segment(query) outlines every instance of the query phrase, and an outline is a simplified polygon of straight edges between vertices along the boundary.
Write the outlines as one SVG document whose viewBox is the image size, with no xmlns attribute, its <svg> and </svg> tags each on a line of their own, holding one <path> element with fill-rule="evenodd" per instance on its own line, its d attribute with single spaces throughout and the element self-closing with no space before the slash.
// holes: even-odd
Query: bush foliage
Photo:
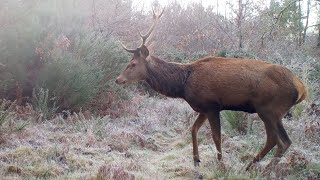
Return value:
<svg viewBox="0 0 320 180">
<path fill-rule="evenodd" d="M 4 22 L 3 28 L 0 29 L 0 59 L 1 67 L 0 86 L 0 98 L 18 99 L 17 103 L 22 103 L 32 101 L 32 92 L 34 88 L 41 88 L 49 90 L 48 99 L 54 99 L 59 110 L 70 109 L 74 110 L 86 106 L 97 98 L 100 93 L 108 91 L 113 91 L 111 83 L 118 72 L 124 60 L 128 59 L 119 46 L 115 38 L 108 36 L 102 32 L 96 32 L 83 17 L 85 13 L 80 15 L 79 10 L 73 10 L 71 6 L 67 3 L 61 4 L 61 14 L 57 14 L 50 1 L 40 1 L 36 7 L 29 7 L 27 2 L 19 4 L 18 0 L 10 2 L 7 6 L 9 10 L 3 9 L 7 13 L 1 13 L 0 18 L 8 21 L 8 23 Z M 9 11 L 13 9 L 16 11 Z"/>
</svg>

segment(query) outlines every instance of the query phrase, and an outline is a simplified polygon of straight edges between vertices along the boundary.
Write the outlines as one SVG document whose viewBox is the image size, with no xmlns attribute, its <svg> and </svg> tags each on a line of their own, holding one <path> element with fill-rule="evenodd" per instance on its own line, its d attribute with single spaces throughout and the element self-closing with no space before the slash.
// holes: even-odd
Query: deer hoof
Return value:
<svg viewBox="0 0 320 180">
<path fill-rule="evenodd" d="M 195 179 L 199 179 L 200 180 L 204 179 L 204 176 L 200 173 L 198 172 L 199 171 L 195 172 Z"/>
<path fill-rule="evenodd" d="M 248 166 L 247 166 L 245 170 L 248 171 L 252 169 L 252 165 L 255 163 L 251 162 L 250 162 Z"/>
<path fill-rule="evenodd" d="M 194 166 L 197 167 L 199 167 L 200 163 L 200 160 L 195 160 L 194 162 Z"/>
<path fill-rule="evenodd" d="M 217 158 L 220 162 L 222 159 L 222 154 L 220 153 L 217 154 Z"/>
</svg>

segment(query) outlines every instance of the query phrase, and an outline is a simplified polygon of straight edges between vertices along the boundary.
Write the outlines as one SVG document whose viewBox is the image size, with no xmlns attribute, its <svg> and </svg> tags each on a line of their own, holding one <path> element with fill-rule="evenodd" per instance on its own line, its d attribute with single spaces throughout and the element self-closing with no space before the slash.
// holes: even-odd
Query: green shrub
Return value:
<svg viewBox="0 0 320 180">
<path fill-rule="evenodd" d="M 7 8 L 2 8 L 6 13 L 0 13 L 0 19 L 5 21 L 12 19 L 12 23 L 6 24 L 0 30 L 0 62 L 1 64 L 0 69 L 6 69 L 0 72 L 0 98 L 8 98 L 12 100 L 19 98 L 16 93 L 18 87 L 22 89 L 21 96 L 26 97 L 25 100 L 31 99 L 34 88 L 41 87 L 49 92 L 48 99 L 55 98 L 56 105 L 62 110 L 66 109 L 77 110 L 82 107 L 87 106 L 96 99 L 99 99 L 100 94 L 112 91 L 117 92 L 114 88 L 113 81 L 118 74 L 124 62 L 128 60 L 128 54 L 124 53 L 116 39 L 100 32 L 96 32 L 93 28 L 87 25 L 87 16 L 89 15 L 74 7 L 73 3 L 58 0 L 54 1 L 42 1 L 37 3 L 37 6 L 29 6 L 33 4 L 28 2 L 21 3 L 17 0 L 13 0 L 8 3 Z M 53 108 L 52 104 L 48 103 L 49 108 Z M 123 97 L 124 91 L 120 92 Z M 42 108 L 41 111 L 47 111 Z"/>
<path fill-rule="evenodd" d="M 319 80 L 320 74 L 320 62 L 319 62 L 312 64 L 312 68 L 309 73 L 308 75 L 308 79 L 311 81 L 316 82 L 319 84 L 320 84 L 320 78 Z"/>
<path fill-rule="evenodd" d="M 46 90 L 42 88 L 38 88 L 33 90 L 32 103 L 33 106 L 36 111 L 42 114 L 43 118 L 46 119 L 52 118 L 56 112 L 57 108 L 55 104 L 56 104 L 53 98 L 51 99 L 49 99 L 49 91 L 47 88 Z"/>
<path fill-rule="evenodd" d="M 64 109 L 78 109 L 93 101 L 101 93 L 114 90 L 112 83 L 119 72 L 122 65 L 128 58 L 122 51 L 114 39 L 104 40 L 103 34 L 96 34 L 90 31 L 85 33 L 80 33 L 74 36 L 74 39 L 65 41 L 70 42 L 70 49 L 63 47 L 55 47 L 50 51 L 50 55 L 44 58 L 45 63 L 40 72 L 38 78 L 38 85 L 48 89 L 56 99 L 57 104 L 61 110 Z M 50 44 L 46 45 L 50 47 Z"/>
<path fill-rule="evenodd" d="M 220 50 L 217 54 L 217 57 L 227 57 L 227 50 L 223 49 L 224 50 Z"/>
<path fill-rule="evenodd" d="M 247 133 L 248 121 L 247 114 L 243 112 L 237 111 L 223 111 L 221 114 L 222 118 L 230 124 L 231 130 L 241 134 L 245 134 Z"/>
<path fill-rule="evenodd" d="M 217 56 L 219 57 L 236 58 L 253 59 L 257 59 L 257 57 L 253 52 L 242 50 L 228 50 L 224 49 L 219 51 L 218 50 Z"/>
<path fill-rule="evenodd" d="M 163 52 L 159 52 L 165 57 L 163 58 L 169 61 L 170 62 L 175 62 L 182 63 L 186 62 L 187 58 L 187 54 L 182 50 L 175 48 L 166 48 Z"/>
<path fill-rule="evenodd" d="M 5 100 L 1 100 L 0 109 L 0 127 L 1 127 L 7 122 L 11 119 L 15 117 L 15 112 L 14 114 L 13 110 L 14 112 L 15 102 L 12 103 L 12 102 Z"/>
<path fill-rule="evenodd" d="M 297 104 L 293 109 L 292 114 L 295 119 L 299 119 L 300 118 L 302 114 L 304 109 L 305 109 L 305 106 L 302 104 Z"/>
<path fill-rule="evenodd" d="M 208 56 L 208 53 L 205 51 L 197 51 L 199 52 L 195 52 L 191 55 L 191 59 L 193 60 L 197 60 L 204 57 Z"/>
<path fill-rule="evenodd" d="M 58 106 L 64 109 L 67 109 L 77 107 L 84 105 L 88 102 L 94 97 L 98 90 L 99 86 L 99 80 L 101 80 L 101 73 L 94 68 L 89 65 L 78 60 L 73 58 L 71 54 L 69 54 L 64 56 L 62 55 L 57 56 L 57 59 L 52 59 L 52 62 L 44 65 L 43 69 L 39 72 L 38 81 L 39 86 L 48 89 L 52 93 L 53 97 L 49 97 L 51 98 L 55 97 Z"/>
</svg>

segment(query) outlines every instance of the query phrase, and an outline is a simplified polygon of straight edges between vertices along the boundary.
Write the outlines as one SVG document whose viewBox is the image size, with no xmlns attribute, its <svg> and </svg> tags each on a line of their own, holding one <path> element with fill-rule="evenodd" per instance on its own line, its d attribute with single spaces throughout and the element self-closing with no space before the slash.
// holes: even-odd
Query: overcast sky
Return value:
<svg viewBox="0 0 320 180">
<path fill-rule="evenodd" d="M 236 4 L 239 0 L 158 0 L 159 3 L 163 6 L 165 6 L 171 2 L 175 1 L 179 2 L 182 6 L 185 6 L 191 2 L 200 2 L 206 7 L 210 5 L 216 10 L 217 4 L 218 1 L 219 6 L 218 10 L 223 16 L 225 12 L 225 7 L 226 1 Z M 148 9 L 146 10 L 151 9 L 152 3 L 155 0 L 133 0 L 133 7 L 137 8 L 139 10 L 144 9 L 142 10 Z M 309 25 L 312 25 L 317 23 L 317 16 L 315 7 L 313 7 L 310 14 Z M 268 6 L 270 2 L 270 0 L 255 0 L 254 2 L 260 5 L 261 6 Z M 306 9 L 307 5 L 307 1 L 302 1 L 302 8 L 303 12 Z M 310 31 L 315 30 L 312 28 L 308 30 Z M 247 0 L 243 0 L 244 3 Z"/>
</svg>

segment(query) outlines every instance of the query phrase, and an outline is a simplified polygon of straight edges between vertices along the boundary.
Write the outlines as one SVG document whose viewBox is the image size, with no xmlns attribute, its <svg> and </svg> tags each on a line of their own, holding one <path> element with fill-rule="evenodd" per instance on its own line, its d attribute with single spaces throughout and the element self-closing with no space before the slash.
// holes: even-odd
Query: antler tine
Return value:
<svg viewBox="0 0 320 180">
<path fill-rule="evenodd" d="M 153 7 L 152 6 L 153 18 L 154 19 L 156 19 L 157 16 L 156 15 Z"/>
<path fill-rule="evenodd" d="M 153 18 L 154 20 L 152 25 L 148 31 L 145 35 L 142 35 L 140 31 L 139 33 L 142 40 L 142 43 L 140 47 L 142 47 L 145 43 L 147 39 L 153 31 L 156 25 L 158 20 L 159 20 L 162 15 L 164 11 L 164 8 L 162 11 L 160 14 L 160 15 L 157 16 L 155 13 L 153 8 L 152 7 L 153 14 Z"/>
<path fill-rule="evenodd" d="M 165 8 L 163 8 L 163 9 L 159 16 L 157 17 L 160 18 L 161 18 L 162 14 L 163 15 Z"/>
<path fill-rule="evenodd" d="M 128 52 L 133 53 L 137 52 L 137 49 L 130 49 L 126 48 L 126 46 L 121 42 L 120 42 L 124 50 L 126 50 Z"/>
</svg>

